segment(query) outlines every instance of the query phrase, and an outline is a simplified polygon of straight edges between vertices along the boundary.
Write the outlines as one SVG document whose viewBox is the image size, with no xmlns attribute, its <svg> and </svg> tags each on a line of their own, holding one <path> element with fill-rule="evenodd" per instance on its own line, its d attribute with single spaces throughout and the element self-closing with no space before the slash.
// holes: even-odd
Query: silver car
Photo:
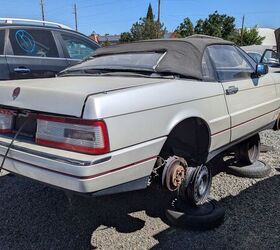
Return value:
<svg viewBox="0 0 280 250">
<path fill-rule="evenodd" d="M 280 99 L 280 75 L 269 73 L 267 66 L 257 63 L 242 50 L 232 43 L 216 38 L 201 36 L 195 36 L 184 39 L 153 40 L 99 49 L 86 61 L 64 71 L 57 78 L 0 82 L 0 157 L 2 169 L 66 190 L 91 195 L 102 195 L 134 190 L 143 189 L 154 182 L 171 191 L 177 191 L 194 204 L 202 204 L 208 196 L 211 183 L 211 171 L 208 164 L 211 159 L 235 147 L 240 149 L 236 155 L 238 160 L 247 164 L 256 162 L 259 154 L 259 132 L 265 129 L 279 129 Z"/>
</svg>

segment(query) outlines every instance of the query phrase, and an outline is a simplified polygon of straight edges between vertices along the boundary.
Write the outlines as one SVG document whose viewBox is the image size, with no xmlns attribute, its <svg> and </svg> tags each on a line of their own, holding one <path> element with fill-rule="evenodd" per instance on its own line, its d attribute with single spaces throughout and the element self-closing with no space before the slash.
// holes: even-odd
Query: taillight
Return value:
<svg viewBox="0 0 280 250">
<path fill-rule="evenodd" d="M 12 132 L 12 129 L 14 116 L 13 112 L 5 109 L 0 109 L 0 133 L 8 133 Z"/>
<path fill-rule="evenodd" d="M 42 145 L 59 148 L 85 153 L 94 154 L 103 154 L 109 152 L 109 141 L 107 129 L 106 125 L 104 121 L 100 121 L 77 119 L 56 117 L 46 116 L 38 116 L 37 122 L 36 143 Z"/>
</svg>

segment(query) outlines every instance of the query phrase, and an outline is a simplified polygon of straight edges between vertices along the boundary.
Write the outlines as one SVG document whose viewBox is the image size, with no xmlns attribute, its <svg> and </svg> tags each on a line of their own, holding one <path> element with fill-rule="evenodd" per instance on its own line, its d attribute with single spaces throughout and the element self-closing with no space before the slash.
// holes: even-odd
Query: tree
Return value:
<svg viewBox="0 0 280 250">
<path fill-rule="evenodd" d="M 142 19 L 140 19 L 140 21 L 133 24 L 130 31 L 133 41 L 143 40 L 144 26 Z"/>
<path fill-rule="evenodd" d="M 146 17 L 146 18 L 141 19 L 143 20 L 143 39 L 153 39 L 158 38 L 158 34 L 157 29 L 158 31 L 158 25 L 156 21 L 153 19 L 155 18 L 153 12 L 151 4 L 149 4 L 149 5 Z"/>
<path fill-rule="evenodd" d="M 151 4 L 149 4 L 148 10 L 146 16 L 141 18 L 137 22 L 132 25 L 130 32 L 125 32 L 121 34 L 121 37 L 120 42 L 127 42 L 143 40 L 159 38 L 163 37 L 166 31 L 166 29 L 162 23 L 159 24 L 155 19 L 155 18 Z"/>
<path fill-rule="evenodd" d="M 130 32 L 123 32 L 122 34 L 121 32 L 120 39 L 120 43 L 128 43 L 133 41 L 133 38 Z"/>
<path fill-rule="evenodd" d="M 111 41 L 110 43 L 108 36 L 110 35 L 107 33 L 105 34 L 106 40 L 103 44 L 103 46 L 106 46 L 104 47 L 109 46 L 111 45 Z"/>
<path fill-rule="evenodd" d="M 222 38 L 230 40 L 233 35 L 234 37 L 235 29 L 235 18 L 231 16 L 229 16 L 223 15 L 224 19 L 223 21 L 222 32 Z"/>
<path fill-rule="evenodd" d="M 194 34 L 200 34 L 218 37 L 228 40 L 232 41 L 241 46 L 250 45 L 260 45 L 264 39 L 264 37 L 259 36 L 257 29 L 255 27 L 251 29 L 244 28 L 241 35 L 241 30 L 235 28 L 235 17 L 224 15 L 226 14 L 220 15 L 216 10 L 214 13 L 209 15 L 205 20 L 199 19 L 196 23 L 196 25 L 193 29 L 193 25 L 189 18 L 185 18 L 183 22 L 176 28 L 175 33 L 181 37 L 185 37 Z"/>
<path fill-rule="evenodd" d="M 264 37 L 259 36 L 259 34 L 255 26 L 254 28 L 250 29 L 246 29 L 248 28 L 243 29 L 243 35 L 241 33 L 242 33 L 242 30 L 239 30 L 236 35 L 235 38 L 234 42 L 239 45 L 241 46 L 256 45 L 261 45 L 265 37 Z M 242 35 L 243 37 L 243 39 L 242 40 Z"/>
<path fill-rule="evenodd" d="M 231 16 L 224 15 L 220 15 L 216 10 L 214 13 L 209 15 L 205 20 L 200 19 L 198 20 L 194 30 L 196 34 L 201 34 L 218 37 L 229 40 L 233 35 L 235 31 L 235 18 Z"/>
<path fill-rule="evenodd" d="M 151 4 L 151 2 L 148 7 L 148 9 L 146 17 L 147 20 L 154 20 L 154 16 L 153 11 Z"/>
<path fill-rule="evenodd" d="M 193 35 L 194 33 L 194 28 L 193 24 L 189 18 L 185 18 L 181 24 L 176 28 L 175 32 L 177 36 L 182 38 Z"/>
<path fill-rule="evenodd" d="M 203 27 L 204 21 L 201 19 L 200 18 L 197 22 L 197 23 L 194 29 L 194 33 L 197 34 L 203 34 Z"/>
</svg>

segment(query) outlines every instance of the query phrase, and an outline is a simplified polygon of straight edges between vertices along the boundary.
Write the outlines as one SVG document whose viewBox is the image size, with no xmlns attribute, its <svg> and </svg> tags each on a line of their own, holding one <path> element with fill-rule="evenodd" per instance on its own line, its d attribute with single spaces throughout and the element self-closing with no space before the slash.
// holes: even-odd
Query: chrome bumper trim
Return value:
<svg viewBox="0 0 280 250">
<path fill-rule="evenodd" d="M 14 145 L 11 148 L 22 152 L 32 154 L 41 157 L 65 163 L 68 163 L 72 165 L 79 166 L 89 166 L 102 163 L 110 160 L 111 158 L 111 156 L 107 156 L 101 159 L 99 159 L 95 161 L 83 161 L 70 158 L 67 158 L 62 156 L 50 154 L 48 153 L 40 152 L 22 147 Z M 9 145 L 9 143 L 1 142 L 0 140 L 0 146 L 8 147 Z"/>
</svg>

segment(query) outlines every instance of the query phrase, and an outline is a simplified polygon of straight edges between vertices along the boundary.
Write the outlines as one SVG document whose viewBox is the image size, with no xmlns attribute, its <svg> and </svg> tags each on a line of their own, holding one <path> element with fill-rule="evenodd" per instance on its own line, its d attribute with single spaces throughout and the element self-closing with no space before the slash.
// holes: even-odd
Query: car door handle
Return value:
<svg viewBox="0 0 280 250">
<path fill-rule="evenodd" d="M 25 67 L 16 67 L 18 68 L 14 68 L 14 72 L 16 73 L 27 74 L 25 73 L 30 73 L 31 71 L 31 70 Z"/>
<path fill-rule="evenodd" d="M 238 87 L 232 86 L 231 86 L 227 89 L 226 90 L 226 95 L 230 95 L 235 94 L 239 91 Z"/>
</svg>

